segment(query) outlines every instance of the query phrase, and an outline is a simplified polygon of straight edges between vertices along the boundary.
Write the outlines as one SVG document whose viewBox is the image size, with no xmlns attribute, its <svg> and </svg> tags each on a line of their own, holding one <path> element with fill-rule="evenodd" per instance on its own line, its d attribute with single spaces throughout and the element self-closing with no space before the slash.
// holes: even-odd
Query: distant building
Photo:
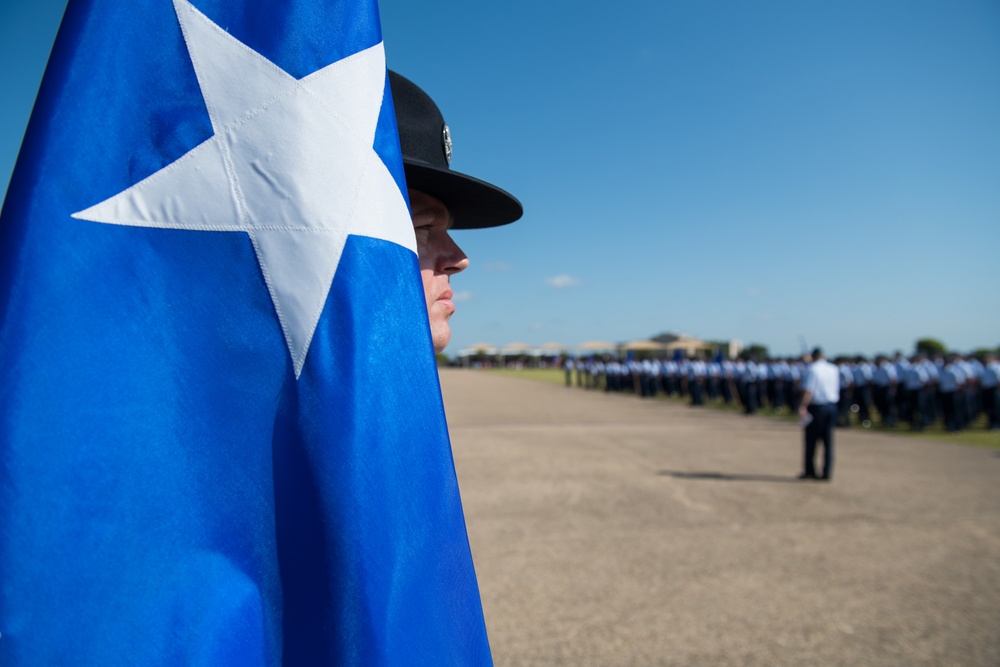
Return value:
<svg viewBox="0 0 1000 667">
<path fill-rule="evenodd" d="M 712 346 L 701 339 L 686 334 L 670 333 L 664 333 L 652 338 L 651 340 L 662 344 L 667 351 L 673 352 L 678 350 L 682 350 L 686 356 L 704 355 L 712 350 Z"/>
<path fill-rule="evenodd" d="M 682 350 L 688 357 L 697 354 L 711 353 L 716 350 L 716 345 L 687 334 L 667 332 L 655 336 L 650 340 L 663 344 L 667 351 Z M 729 358 L 736 358 L 743 350 L 742 341 L 735 339 L 730 339 L 723 350 Z"/>
</svg>

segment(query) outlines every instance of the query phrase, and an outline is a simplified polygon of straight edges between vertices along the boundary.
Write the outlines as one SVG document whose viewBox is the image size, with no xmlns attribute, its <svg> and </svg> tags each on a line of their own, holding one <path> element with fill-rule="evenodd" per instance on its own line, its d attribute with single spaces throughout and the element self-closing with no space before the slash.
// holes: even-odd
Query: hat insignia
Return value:
<svg viewBox="0 0 1000 667">
<path fill-rule="evenodd" d="M 447 165 L 450 167 L 452 156 L 452 142 L 449 127 L 445 124 L 443 127 L 442 135 L 443 145 Z"/>
</svg>

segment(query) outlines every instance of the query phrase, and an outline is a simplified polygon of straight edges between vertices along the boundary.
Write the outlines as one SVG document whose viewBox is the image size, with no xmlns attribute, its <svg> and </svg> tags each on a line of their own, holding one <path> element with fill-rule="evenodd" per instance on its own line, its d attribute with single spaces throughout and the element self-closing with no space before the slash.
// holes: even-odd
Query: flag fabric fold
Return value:
<svg viewBox="0 0 1000 667">
<path fill-rule="evenodd" d="M 207 0 L 69 1 L 0 217 L 0 664 L 490 665 L 489 649 L 454 470 L 404 195 L 405 188 L 374 0 Z"/>
</svg>

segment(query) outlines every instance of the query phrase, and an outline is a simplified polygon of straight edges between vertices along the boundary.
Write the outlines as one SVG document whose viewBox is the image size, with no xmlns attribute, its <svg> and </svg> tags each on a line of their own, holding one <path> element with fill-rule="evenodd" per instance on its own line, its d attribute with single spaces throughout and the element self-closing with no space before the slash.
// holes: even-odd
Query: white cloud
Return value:
<svg viewBox="0 0 1000 667">
<path fill-rule="evenodd" d="M 473 300 L 473 293 L 469 291 L 462 291 L 460 292 L 456 292 L 453 294 L 452 301 L 457 302 L 465 302 Z"/>
<path fill-rule="evenodd" d="M 547 278 L 546 279 L 546 283 L 552 287 L 558 289 L 562 289 L 577 286 L 581 283 L 579 280 L 567 274 L 563 274 Z"/>
</svg>

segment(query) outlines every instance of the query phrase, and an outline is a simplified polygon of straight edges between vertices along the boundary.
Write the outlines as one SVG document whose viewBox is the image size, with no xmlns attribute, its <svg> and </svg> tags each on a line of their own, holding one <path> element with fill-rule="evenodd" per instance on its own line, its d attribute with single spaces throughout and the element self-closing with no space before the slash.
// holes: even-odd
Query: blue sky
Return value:
<svg viewBox="0 0 1000 667">
<path fill-rule="evenodd" d="M 731 1 L 619 0 L 610 13 L 608 3 L 511 0 L 504 2 L 381 0 L 388 64 L 426 89 L 441 107 L 454 137 L 454 168 L 498 184 L 521 198 L 527 214 L 508 227 L 455 233 L 473 264 L 452 282 L 459 299 L 450 353 L 472 343 L 626 341 L 669 331 L 766 344 L 776 354 L 796 354 L 802 340 L 836 354 L 910 350 L 918 337 L 932 336 L 959 350 L 1000 345 L 1000 4 L 992 0 L 803 2 L 796 0 Z M 6 185 L 64 2 L 56 0 L 0 1 L 0 84 L 6 92 L 0 115 L 0 180 Z"/>
</svg>

